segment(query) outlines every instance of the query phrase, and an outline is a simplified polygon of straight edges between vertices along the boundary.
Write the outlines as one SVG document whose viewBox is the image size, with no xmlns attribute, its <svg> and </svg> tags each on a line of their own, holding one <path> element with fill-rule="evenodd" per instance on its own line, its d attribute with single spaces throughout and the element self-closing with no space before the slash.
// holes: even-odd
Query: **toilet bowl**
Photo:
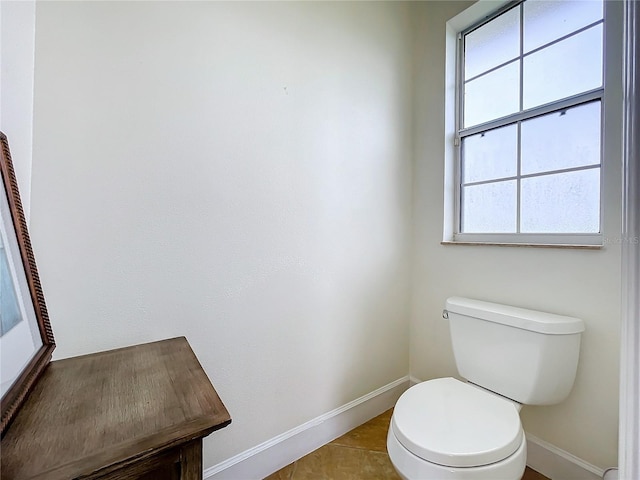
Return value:
<svg viewBox="0 0 640 480">
<path fill-rule="evenodd" d="M 519 416 L 519 404 L 482 390 L 475 386 L 452 378 L 442 378 L 420 383 L 412 387 L 402 395 L 395 406 L 388 433 L 387 444 L 388 454 L 397 472 L 405 479 L 471 480 L 518 480 L 522 477 L 526 464 L 526 442 Z"/>
<path fill-rule="evenodd" d="M 550 405 L 563 401 L 571 392 L 577 369 L 581 335 L 585 323 L 580 319 L 459 297 L 452 297 L 447 300 L 443 317 L 449 320 L 454 357 L 459 373 L 467 382 L 451 378 L 439 378 L 414 385 L 402 394 L 393 411 L 387 439 L 387 447 L 390 460 L 401 477 L 407 480 L 521 480 L 526 466 L 526 440 L 519 414 L 522 405 Z"/>
</svg>

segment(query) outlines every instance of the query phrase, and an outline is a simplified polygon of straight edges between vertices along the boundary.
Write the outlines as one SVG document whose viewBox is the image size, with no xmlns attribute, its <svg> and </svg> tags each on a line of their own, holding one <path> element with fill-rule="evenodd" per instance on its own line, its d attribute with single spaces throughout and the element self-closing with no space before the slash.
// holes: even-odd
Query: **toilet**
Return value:
<svg viewBox="0 0 640 480">
<path fill-rule="evenodd" d="M 561 402 L 569 395 L 575 378 L 584 323 L 581 319 L 459 297 L 450 297 L 442 316 L 449 319 L 453 351 L 459 374 L 466 382 L 453 378 L 440 378 L 416 384 L 403 393 L 395 405 L 387 438 L 387 448 L 391 462 L 400 476 L 406 480 L 521 480 L 526 464 L 526 440 L 519 414 L 522 405 L 551 405 Z"/>
</svg>

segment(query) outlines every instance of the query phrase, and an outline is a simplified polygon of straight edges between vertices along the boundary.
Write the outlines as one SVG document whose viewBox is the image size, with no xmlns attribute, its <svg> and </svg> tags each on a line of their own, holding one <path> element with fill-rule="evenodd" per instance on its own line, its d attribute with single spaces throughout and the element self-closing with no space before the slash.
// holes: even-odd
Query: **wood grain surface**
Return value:
<svg viewBox="0 0 640 480">
<path fill-rule="evenodd" d="M 182 462 L 182 469 L 198 469 L 201 476 L 201 440 L 192 446 L 189 441 L 201 438 L 231 422 L 230 416 L 201 367 L 185 338 L 173 339 L 51 362 L 1 441 L 2 455 L 1 473 L 3 480 L 99 478 L 137 478 L 113 472 L 128 466 L 139 465 L 147 459 L 158 457 L 156 464 Z M 170 458 L 160 459 L 164 451 Z M 200 478 L 186 475 L 181 478 Z"/>
</svg>

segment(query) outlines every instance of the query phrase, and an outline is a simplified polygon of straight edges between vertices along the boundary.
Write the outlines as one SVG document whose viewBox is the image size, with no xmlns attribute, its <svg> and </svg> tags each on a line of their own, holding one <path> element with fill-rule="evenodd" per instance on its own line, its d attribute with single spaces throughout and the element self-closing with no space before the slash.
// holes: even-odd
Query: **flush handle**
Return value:
<svg viewBox="0 0 640 480">
<path fill-rule="evenodd" d="M 449 314 L 448 310 L 444 309 L 442 312 L 442 317 L 443 319 L 447 319 L 449 318 Z"/>
</svg>

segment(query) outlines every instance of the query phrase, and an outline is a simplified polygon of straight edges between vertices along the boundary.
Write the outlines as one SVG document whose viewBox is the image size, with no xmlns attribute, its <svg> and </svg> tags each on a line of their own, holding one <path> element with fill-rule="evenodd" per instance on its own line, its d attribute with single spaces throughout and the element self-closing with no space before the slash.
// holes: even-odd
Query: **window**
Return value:
<svg viewBox="0 0 640 480">
<path fill-rule="evenodd" d="M 460 33 L 458 37 L 456 141 L 458 148 L 457 164 L 455 241 L 506 243 L 601 245 L 601 185 L 603 74 L 603 1 L 547 1 L 527 0 L 511 4 L 481 22 Z"/>
</svg>

